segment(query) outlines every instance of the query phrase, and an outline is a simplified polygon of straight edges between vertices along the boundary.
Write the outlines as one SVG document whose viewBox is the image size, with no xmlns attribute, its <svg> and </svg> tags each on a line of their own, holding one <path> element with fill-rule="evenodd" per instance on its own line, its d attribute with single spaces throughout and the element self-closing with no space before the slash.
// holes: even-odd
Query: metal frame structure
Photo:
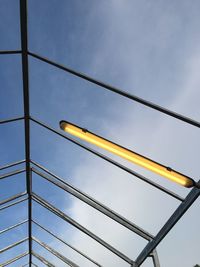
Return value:
<svg viewBox="0 0 200 267">
<path fill-rule="evenodd" d="M 36 238 L 32 234 L 32 226 L 33 224 L 53 237 L 92 263 L 96 266 L 102 266 L 101 264 L 50 231 L 32 218 L 32 202 L 36 202 L 43 207 L 84 233 L 129 264 L 129 266 L 138 267 L 149 257 L 151 258 L 155 267 L 160 267 L 158 256 L 156 250 L 157 246 L 195 201 L 200 196 L 200 180 L 184 199 L 182 197 L 119 163 L 108 157 L 68 136 L 38 120 L 30 115 L 29 104 L 29 57 L 33 57 L 38 60 L 44 62 L 73 75 L 97 85 L 101 89 L 105 89 L 139 103 L 164 114 L 194 126 L 200 128 L 200 123 L 182 115 L 174 112 L 152 103 L 107 84 L 96 80 L 93 78 L 52 61 L 48 59 L 29 51 L 28 47 L 27 10 L 27 0 L 19 0 L 20 4 L 21 45 L 21 50 L 11 51 L 0 51 L 0 55 L 13 54 L 20 54 L 22 61 L 23 94 L 24 98 L 24 116 L 20 117 L 7 119 L 0 121 L 0 124 L 11 123 L 17 121 L 24 121 L 25 137 L 25 159 L 11 164 L 0 167 L 0 171 L 5 170 L 25 164 L 25 169 L 23 168 L 8 172 L 0 176 L 0 179 L 6 179 L 18 174 L 26 172 L 26 191 L 13 196 L 0 202 L 0 211 L 20 203 L 24 201 L 28 201 L 28 217 L 27 219 L 0 231 L 0 235 L 24 224 L 27 224 L 28 230 L 28 236 L 0 250 L 0 253 L 2 253 L 27 241 L 28 241 L 28 251 L 21 254 L 5 262 L 0 264 L 2 266 L 7 266 L 28 255 L 29 255 L 29 262 L 23 266 L 37 266 L 33 261 L 33 256 L 47 266 L 53 267 L 56 266 L 42 256 L 33 251 L 32 246 L 34 241 L 64 262 L 67 266 L 78 267 L 78 265 L 64 255 L 62 255 L 45 243 Z M 179 206 L 156 235 L 154 236 L 132 222 L 128 220 L 90 196 L 66 182 L 65 180 L 52 173 L 48 170 L 30 158 L 30 121 L 31 121 L 71 142 L 96 156 L 101 158 L 128 173 L 181 202 Z M 148 242 L 136 259 L 131 259 L 86 228 L 52 205 L 32 191 L 32 173 L 35 173 L 53 185 L 72 195 L 116 222 L 143 238 Z"/>
</svg>

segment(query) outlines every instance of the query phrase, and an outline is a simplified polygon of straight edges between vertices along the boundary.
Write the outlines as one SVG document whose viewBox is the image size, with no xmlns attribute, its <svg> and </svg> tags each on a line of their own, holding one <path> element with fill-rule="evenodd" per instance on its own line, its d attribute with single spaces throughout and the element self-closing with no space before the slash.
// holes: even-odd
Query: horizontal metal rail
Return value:
<svg viewBox="0 0 200 267">
<path fill-rule="evenodd" d="M 4 120 L 0 120 L 0 124 L 3 124 L 17 121 L 22 120 L 25 118 L 23 117 L 15 117 L 17 118 L 13 118 Z"/>
<path fill-rule="evenodd" d="M 13 201 L 17 199 L 26 195 L 28 193 L 24 192 L 23 192 L 16 194 L 4 200 L 0 201 L 0 206 L 8 203 L 9 202 Z"/>
<path fill-rule="evenodd" d="M 45 208 L 73 226 L 87 235 L 109 250 L 122 259 L 131 265 L 133 264 L 133 261 L 125 255 L 116 249 L 99 237 L 80 224 L 78 223 L 70 217 L 43 199 L 39 196 L 34 193 L 32 195 L 34 201 L 36 202 Z"/>
<path fill-rule="evenodd" d="M 20 164 L 25 163 L 25 160 L 19 160 L 21 161 L 14 162 L 10 164 L 5 165 L 0 167 L 0 171 L 4 170 L 5 169 L 13 167 Z"/>
<path fill-rule="evenodd" d="M 167 234 L 180 219 L 189 208 L 200 195 L 200 189 L 194 187 L 186 197 L 185 199 L 174 212 L 155 237 L 154 240 L 150 241 L 143 250 L 137 258 L 136 261 L 136 267 L 140 266 L 148 256 L 157 246 Z"/>
<path fill-rule="evenodd" d="M 26 252 L 24 253 L 23 253 L 11 259 L 6 262 L 0 264 L 1 267 L 4 267 L 10 264 L 15 262 L 20 259 L 28 255 L 30 253 Z"/>
<path fill-rule="evenodd" d="M 5 51 L 1 50 L 0 53 L 0 55 L 11 54 L 20 54 L 21 52 L 21 50 L 3 50 Z"/>
<path fill-rule="evenodd" d="M 88 81 L 100 87 L 113 92 L 127 98 L 131 100 L 139 103 L 143 105 L 158 111 L 167 115 L 194 126 L 200 128 L 200 122 L 194 120 L 190 118 L 170 110 L 158 105 L 146 100 L 134 95 L 129 93 L 110 85 L 103 82 L 99 81 L 80 72 L 74 70 L 52 61 L 37 54 L 30 52 L 28 52 L 29 55 L 39 60 L 47 63 L 53 66 L 71 74 Z"/>
<path fill-rule="evenodd" d="M 29 238 L 25 238 L 23 239 L 18 241 L 0 250 L 0 253 L 2 253 L 10 249 L 12 249 L 12 248 L 17 246 L 27 241 L 28 239 Z"/>
<path fill-rule="evenodd" d="M 9 208 L 15 205 L 23 202 L 29 199 L 28 198 L 26 195 L 26 197 L 21 199 L 17 200 L 16 201 L 2 207 L 0 207 L 0 211 L 4 210 L 5 209 Z"/>
<path fill-rule="evenodd" d="M 55 265 L 51 263 L 43 257 L 34 251 L 32 251 L 32 255 L 44 264 L 49 267 L 57 267 Z"/>
<path fill-rule="evenodd" d="M 0 231 L 0 234 L 2 234 L 13 229 L 18 227 L 28 222 L 28 220 L 25 220 L 21 222 L 11 226 L 7 228 Z"/>
<path fill-rule="evenodd" d="M 50 178 L 47 174 L 42 173 L 34 168 L 32 168 L 32 171 L 45 179 L 51 183 L 64 190 L 64 191 L 69 193 L 92 207 L 110 218 L 138 235 L 149 241 L 153 238 L 153 235 L 152 235 L 136 225 L 131 222 L 122 216 L 115 212 L 109 208 L 91 197 L 74 187 L 70 185 L 60 178 L 52 174 L 50 175 L 54 177 L 54 179 Z"/>
<path fill-rule="evenodd" d="M 49 246 L 44 242 L 41 241 L 33 236 L 32 239 L 33 240 L 48 251 L 55 256 L 68 265 L 68 266 L 73 267 L 79 267 L 79 265 L 75 264 L 75 263 L 64 256 Z"/>
<path fill-rule="evenodd" d="M 75 251 L 88 260 L 94 264 L 99 267 L 103 267 L 101 265 L 91 258 L 81 251 L 71 245 L 56 235 L 50 231 L 48 230 L 40 224 L 34 220 L 32 220 L 32 222 L 43 230 L 45 231 L 52 236 L 61 242 L 65 245 L 69 247 L 73 250 Z"/>
<path fill-rule="evenodd" d="M 175 193 L 154 182 L 147 178 L 142 175 L 141 175 L 127 167 L 102 154 L 91 148 L 78 141 L 77 140 L 67 136 L 66 135 L 61 133 L 55 129 L 31 117 L 30 119 L 34 122 L 43 127 L 51 131 L 69 141 L 73 143 L 95 155 L 101 158 L 115 166 L 136 177 L 152 186 L 169 195 L 180 201 L 183 201 L 183 198 Z"/>
<path fill-rule="evenodd" d="M 23 169 L 13 171 L 2 175 L 0 175 L 0 180 L 3 179 L 16 175 L 21 173 L 25 172 L 25 171 L 24 167 Z"/>
</svg>

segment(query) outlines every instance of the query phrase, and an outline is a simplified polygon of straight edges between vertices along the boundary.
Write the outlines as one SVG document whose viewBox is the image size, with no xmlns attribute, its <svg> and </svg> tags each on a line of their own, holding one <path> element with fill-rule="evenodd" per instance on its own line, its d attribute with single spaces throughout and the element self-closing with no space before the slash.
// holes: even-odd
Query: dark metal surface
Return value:
<svg viewBox="0 0 200 267">
<path fill-rule="evenodd" d="M 200 189 L 196 188 L 193 188 L 182 203 L 179 206 L 165 224 L 152 241 L 148 243 L 146 247 L 144 249 L 140 254 L 136 260 L 136 266 L 140 266 L 148 256 L 157 246 L 161 241 L 167 234 L 178 221 L 199 196 L 200 194 Z"/>
<path fill-rule="evenodd" d="M 21 173 L 25 172 L 25 169 L 19 169 L 21 170 L 17 170 L 1 175 L 0 176 L 0 180 L 2 179 L 6 179 L 5 178 L 13 176 Z"/>
<path fill-rule="evenodd" d="M 52 254 L 54 255 L 62 261 L 71 267 L 79 267 L 79 265 L 75 264 L 75 263 L 64 256 L 58 252 L 54 249 L 52 248 L 44 242 L 41 241 L 33 236 L 32 239 L 37 243 L 48 251 Z"/>
<path fill-rule="evenodd" d="M 39 125 L 51 131 L 69 141 L 73 143 L 95 155 L 116 166 L 130 174 L 138 178 L 152 186 L 153 186 L 163 192 L 173 197 L 178 200 L 183 201 L 183 198 L 175 193 L 150 180 L 142 175 L 141 175 L 127 167 L 126 167 L 110 158 L 85 145 L 77 140 L 67 136 L 66 135 L 61 133 L 55 129 L 31 117 L 30 119 Z"/>
<path fill-rule="evenodd" d="M 97 80 L 84 74 L 62 65 L 52 61 L 35 53 L 29 52 L 28 54 L 31 56 L 58 68 L 62 70 L 72 74 L 94 84 L 99 86 L 99 88 L 103 88 L 107 90 L 111 91 L 129 99 L 139 103 L 153 109 L 182 121 L 194 126 L 200 128 L 200 122 L 194 120 L 188 117 L 182 115 L 170 110 L 158 105 L 146 100 L 131 94 L 115 87 L 105 83 Z"/>
<path fill-rule="evenodd" d="M 19 200 L 15 201 L 10 204 L 6 205 L 2 207 L 0 207 L 0 211 L 4 210 L 5 209 L 9 208 L 16 205 L 17 204 L 21 203 L 29 199 L 27 198 L 29 197 L 24 197 L 26 198 L 23 198 Z"/>
<path fill-rule="evenodd" d="M 104 205 L 78 189 L 67 183 L 63 180 L 57 176 L 51 173 L 50 175 L 54 177 L 56 179 L 53 179 L 47 175 L 41 172 L 34 168 L 32 168 L 32 171 L 50 182 L 56 186 L 71 194 L 82 201 L 86 203 L 95 209 L 109 217 L 133 232 L 146 239 L 146 240 L 150 240 L 154 237 L 152 235 L 120 215 Z"/>
<path fill-rule="evenodd" d="M 33 196 L 33 200 L 37 202 L 39 204 L 65 221 L 72 225 L 76 228 L 84 233 L 96 241 L 109 250 L 122 259 L 131 265 L 133 262 L 132 260 L 122 253 L 116 249 L 99 237 L 80 224 L 78 223 L 70 217 L 43 199 L 39 196 L 37 194 L 33 193 L 32 196 Z"/>
<path fill-rule="evenodd" d="M 0 168 L 1 171 L 8 168 L 13 167 L 17 165 L 21 164 L 25 162 L 25 160 L 19 160 L 21 161 L 13 162 L 13 163 L 2 166 Z"/>
<path fill-rule="evenodd" d="M 28 222 L 28 220 L 25 220 L 21 222 L 11 226 L 7 227 L 7 228 L 0 231 L 0 234 L 2 234 L 13 229 L 22 225 Z"/>
<path fill-rule="evenodd" d="M 8 123 L 17 121 L 22 120 L 25 118 L 23 117 L 16 117 L 18 118 L 13 118 L 5 120 L 0 120 L 0 124 Z"/>
<path fill-rule="evenodd" d="M 44 264 L 49 267 L 57 267 L 51 263 L 43 257 L 34 251 L 32 251 L 32 255 Z"/>
<path fill-rule="evenodd" d="M 13 201 L 26 195 L 28 193 L 24 192 L 23 192 L 16 194 L 8 198 L 1 201 L 0 202 L 0 206 L 8 203 L 9 202 Z"/>
<path fill-rule="evenodd" d="M 28 239 L 29 238 L 25 238 L 23 239 L 22 239 L 4 248 L 0 250 L 0 253 L 2 253 L 10 249 L 23 243 L 27 241 Z"/>
<path fill-rule="evenodd" d="M 0 264 L 1 267 L 4 267 L 10 264 L 15 262 L 20 259 L 28 255 L 29 253 L 30 252 L 27 252 L 23 253 L 5 262 Z"/>
<path fill-rule="evenodd" d="M 32 217 L 32 212 L 31 189 L 31 184 L 30 157 L 30 120 L 29 122 L 30 113 L 29 106 L 30 108 L 29 101 L 29 77 L 28 54 L 28 44 L 27 21 L 27 1 L 25 0 L 20 0 L 20 19 L 21 41 L 21 45 L 22 51 L 21 55 L 22 61 L 22 68 L 23 88 L 24 110 L 24 114 L 25 144 L 25 148 L 26 170 L 26 185 L 28 196 L 28 221 L 29 219 L 28 225 L 29 247 L 29 267 L 31 267 L 32 259 L 32 238 L 31 240 L 32 232 L 32 227 L 31 223 Z"/>
<path fill-rule="evenodd" d="M 1 49 L 0 54 L 0 55 L 9 54 L 19 54 L 22 52 L 19 50 L 8 50 L 2 51 Z"/>
<path fill-rule="evenodd" d="M 50 231 L 48 230 L 40 224 L 34 220 L 32 220 L 32 222 L 43 230 L 45 231 L 58 240 L 64 244 L 69 247 L 73 250 L 75 251 L 82 256 L 97 266 L 101 267 L 101 265 L 91 258 L 81 251 L 71 245 L 56 235 Z"/>
</svg>

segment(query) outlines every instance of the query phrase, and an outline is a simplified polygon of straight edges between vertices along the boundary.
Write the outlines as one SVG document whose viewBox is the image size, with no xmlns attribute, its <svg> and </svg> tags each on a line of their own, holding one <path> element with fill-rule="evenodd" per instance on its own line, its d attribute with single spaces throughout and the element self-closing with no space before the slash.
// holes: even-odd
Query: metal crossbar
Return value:
<svg viewBox="0 0 200 267">
<path fill-rule="evenodd" d="M 32 255 L 45 265 L 51 267 L 56 266 L 32 250 L 32 241 L 36 242 L 70 266 L 77 267 L 79 266 L 53 249 L 47 244 L 32 236 L 32 222 L 36 225 L 64 244 L 72 249 L 93 263 L 97 266 L 101 265 L 82 252 L 63 240 L 41 225 L 32 218 L 32 201 L 36 202 L 57 216 L 61 218 L 92 238 L 133 267 L 140 267 L 147 257 L 151 257 L 155 267 L 160 267 L 160 263 L 157 254 L 156 247 L 190 207 L 200 195 L 200 181 L 196 183 L 196 187 L 191 190 L 188 195 L 184 198 L 125 166 L 76 140 L 47 125 L 36 118 L 30 117 L 29 92 L 29 57 L 31 57 L 51 65 L 72 75 L 87 81 L 98 86 L 98 88 L 107 90 L 169 116 L 196 127 L 200 129 L 200 122 L 194 120 L 146 100 L 138 97 L 113 86 L 97 80 L 84 74 L 39 55 L 28 49 L 27 8 L 27 0 L 19 0 L 20 6 L 20 21 L 21 43 L 21 50 L 8 50 L 0 51 L 0 55 L 13 55 L 17 54 L 21 55 L 22 67 L 23 94 L 24 106 L 24 115 L 22 116 L 0 120 L 0 125 L 21 121 L 24 121 L 25 141 L 25 159 L 5 165 L 0 167 L 0 171 L 11 168 L 25 163 L 25 169 L 12 170 L 0 175 L 0 180 L 2 180 L 21 173 L 26 172 L 26 191 L 10 197 L 0 202 L 0 211 L 11 207 L 28 200 L 28 219 L 6 228 L 0 231 L 0 235 L 27 223 L 28 225 L 28 237 L 18 241 L 0 250 L 0 253 L 2 253 L 27 241 L 28 241 L 28 251 L 17 256 L 0 265 L 4 267 L 28 255 L 29 255 L 29 262 L 25 265 L 38 266 L 32 262 Z M 158 233 L 154 236 L 104 205 L 62 179 L 31 159 L 30 154 L 30 123 L 31 121 L 80 147 L 98 157 L 106 161 L 168 195 L 181 202 L 179 206 L 163 226 Z M 102 239 L 58 209 L 36 194 L 32 192 L 32 172 L 33 172 L 54 185 L 84 202 L 136 234 L 141 237 L 147 240 L 147 244 L 135 260 L 131 259 L 113 247 Z"/>
</svg>

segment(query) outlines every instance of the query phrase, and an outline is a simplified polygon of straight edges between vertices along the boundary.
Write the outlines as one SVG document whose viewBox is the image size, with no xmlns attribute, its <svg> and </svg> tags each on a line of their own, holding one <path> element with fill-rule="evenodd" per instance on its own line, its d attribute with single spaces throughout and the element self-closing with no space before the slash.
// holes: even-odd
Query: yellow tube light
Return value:
<svg viewBox="0 0 200 267">
<path fill-rule="evenodd" d="M 66 121 L 60 121 L 60 128 L 66 132 L 83 140 L 95 145 L 108 151 L 129 161 L 162 176 L 171 180 L 187 188 L 192 187 L 196 184 L 191 178 L 169 168 L 143 156 L 126 148 L 123 147 L 97 135 L 83 128 L 77 126 L 73 124 Z"/>
</svg>

